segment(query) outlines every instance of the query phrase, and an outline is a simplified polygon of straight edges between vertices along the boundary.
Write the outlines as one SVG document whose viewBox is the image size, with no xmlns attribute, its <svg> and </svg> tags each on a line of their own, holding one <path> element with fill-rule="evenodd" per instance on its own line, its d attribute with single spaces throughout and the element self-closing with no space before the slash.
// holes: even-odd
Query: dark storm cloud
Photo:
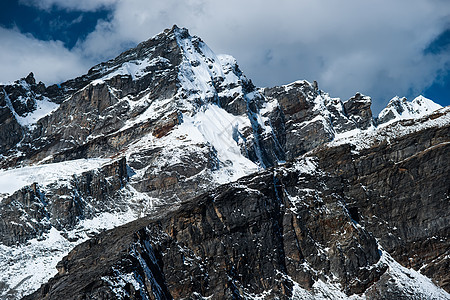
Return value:
<svg viewBox="0 0 450 300">
<path fill-rule="evenodd" d="M 183 1 L 113 0 L 82 1 L 76 0 L 25 0 L 30 4 L 46 9 L 57 8 L 61 9 L 91 11 L 109 6 L 112 11 L 111 19 L 99 21 L 94 31 L 85 38 L 80 40 L 70 53 L 98 61 L 111 58 L 131 45 L 149 38 L 175 23 L 190 29 L 191 34 L 199 35 L 217 53 L 227 53 L 235 56 L 244 72 L 259 86 L 282 84 L 299 79 L 317 80 L 322 88 L 333 96 L 347 98 L 358 91 L 373 96 L 376 110 L 380 108 L 394 95 L 414 96 L 424 90 L 448 69 L 450 55 L 448 51 L 425 51 L 438 39 L 436 47 L 440 49 L 439 37 L 449 28 L 450 6 L 448 0 L 430 0 L 366 1 L 354 0 L 336 1 L 332 0 L 300 1 L 283 0 L 273 1 L 249 0 L 210 1 L 194 0 Z"/>
</svg>

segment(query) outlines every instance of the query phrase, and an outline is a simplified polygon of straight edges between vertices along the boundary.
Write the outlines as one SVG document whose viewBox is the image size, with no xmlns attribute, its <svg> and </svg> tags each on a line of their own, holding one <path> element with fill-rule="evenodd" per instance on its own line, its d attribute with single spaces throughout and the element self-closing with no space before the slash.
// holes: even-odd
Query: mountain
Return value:
<svg viewBox="0 0 450 300">
<path fill-rule="evenodd" d="M 381 111 L 378 117 L 378 121 L 381 123 L 384 123 L 401 119 L 406 119 L 417 118 L 429 114 L 443 107 L 441 106 L 433 102 L 433 101 L 422 96 L 419 96 L 409 103 L 406 98 L 395 97 L 391 99 L 386 108 Z"/>
<path fill-rule="evenodd" d="M 319 89 L 316 82 L 299 81 L 283 86 L 258 89 L 242 72 L 235 59 L 227 55 L 216 55 L 200 38 L 190 35 L 187 30 L 175 26 L 110 60 L 93 67 L 83 76 L 52 86 L 37 83 L 32 73 L 25 78 L 0 87 L 0 275 L 0 294 L 6 299 L 73 299 L 136 299 L 204 298 L 397 299 L 450 299 L 449 254 L 449 139 L 450 110 L 422 97 L 409 101 L 396 97 L 376 118 L 372 114 L 370 97 L 357 93 L 345 102 Z"/>
</svg>

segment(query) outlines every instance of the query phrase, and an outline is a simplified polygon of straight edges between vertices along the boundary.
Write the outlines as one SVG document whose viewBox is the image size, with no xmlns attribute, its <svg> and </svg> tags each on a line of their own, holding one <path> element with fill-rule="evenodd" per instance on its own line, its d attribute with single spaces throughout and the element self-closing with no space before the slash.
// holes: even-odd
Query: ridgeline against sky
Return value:
<svg viewBox="0 0 450 300">
<path fill-rule="evenodd" d="M 200 0 L 178 1 L 68 0 L 27 0 L 11 1 L 7 0 L 0 12 L 0 82 L 13 81 L 33 71 L 38 79 L 48 84 L 62 81 L 83 74 L 94 64 L 111 58 L 134 45 L 175 24 L 189 28 L 192 34 L 202 37 L 216 53 L 227 53 L 236 57 L 243 71 L 259 86 L 272 86 L 288 83 L 299 79 L 318 80 L 320 88 L 330 92 L 332 96 L 346 99 L 359 92 L 372 96 L 374 112 L 380 110 L 395 95 L 411 98 L 421 94 L 443 105 L 450 105 L 450 3 L 446 0 L 425 1 L 421 0 L 379 1 L 371 3 L 351 0 L 345 2 L 325 1 L 265 1 L 263 5 L 257 0 L 248 1 L 204 2 Z"/>
</svg>

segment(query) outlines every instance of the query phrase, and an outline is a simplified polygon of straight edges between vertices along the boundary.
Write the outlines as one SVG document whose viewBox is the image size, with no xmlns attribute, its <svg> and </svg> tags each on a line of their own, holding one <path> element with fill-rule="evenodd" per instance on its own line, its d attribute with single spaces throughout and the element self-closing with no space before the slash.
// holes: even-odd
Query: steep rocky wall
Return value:
<svg viewBox="0 0 450 300">
<path fill-rule="evenodd" d="M 54 182 L 44 187 L 44 188 L 35 183 L 30 186 L 26 186 L 0 202 L 0 242 L 5 245 L 13 245 L 25 242 L 30 239 L 39 237 L 53 227 L 59 230 L 72 228 L 82 219 L 89 218 L 100 212 L 121 209 L 127 210 L 128 206 L 118 200 L 120 197 L 119 192 L 124 186 L 128 179 L 127 168 L 125 158 L 116 161 L 97 170 L 85 172 L 73 178 L 67 182 Z"/>
<path fill-rule="evenodd" d="M 274 100 L 278 103 L 281 116 L 276 119 L 271 119 L 281 148 L 285 154 L 286 160 L 291 160 L 333 140 L 337 134 L 347 132 L 356 129 L 360 129 L 364 130 L 374 125 L 371 108 L 371 98 L 357 93 L 355 96 L 344 102 L 337 98 L 332 98 L 327 94 L 319 90 L 317 86 L 306 81 L 298 81 L 287 85 L 270 88 L 265 88 L 260 90 L 269 102 Z"/>
<path fill-rule="evenodd" d="M 134 299 L 141 298 L 143 293 L 150 299 L 213 297 L 213 299 L 236 298 L 268 292 L 271 297 L 292 297 L 293 279 L 306 289 L 310 289 L 315 281 L 334 278 L 348 295 L 363 292 L 385 272 L 386 266 L 378 263 L 380 256 L 375 238 L 353 223 L 342 200 L 342 190 L 334 186 L 339 180 L 325 175 L 301 173 L 294 165 L 279 171 L 264 172 L 229 185 L 221 186 L 212 193 L 203 195 L 151 218 L 139 220 L 101 235 L 75 248 L 59 265 L 59 274 L 37 292 L 25 299 L 41 299 L 87 297 L 105 298 L 121 295 Z"/>
<path fill-rule="evenodd" d="M 371 232 L 377 237 L 383 247 L 405 266 L 413 268 L 432 278 L 447 290 L 450 290 L 450 279 L 448 275 L 450 240 L 450 211 L 449 207 L 450 183 L 450 166 L 449 162 L 450 140 L 450 126 L 440 128 L 432 128 L 424 130 L 362 150 L 357 153 L 348 145 L 316 152 L 321 168 L 339 176 L 346 187 L 345 195 L 351 199 L 347 203 L 356 218 Z"/>
<path fill-rule="evenodd" d="M 350 145 L 319 149 L 306 158 L 244 178 L 176 206 L 161 208 L 157 214 L 113 230 L 79 246 L 59 264 L 59 274 L 27 299 L 46 299 L 76 296 L 104 299 L 120 295 L 138 299 L 144 294 L 151 299 L 212 297 L 216 299 L 246 297 L 263 294 L 267 297 L 291 297 L 295 281 L 303 288 L 312 292 L 314 283 L 319 280 L 340 286 L 347 295 L 364 293 L 372 299 L 398 298 L 419 299 L 423 296 L 402 290 L 385 263 L 380 263 L 380 250 L 376 241 L 405 266 L 420 269 L 446 289 L 448 281 L 446 252 L 448 248 L 448 166 L 447 162 L 449 127 L 429 129 L 363 150 L 357 155 Z"/>
<path fill-rule="evenodd" d="M 18 143 L 22 139 L 23 135 L 23 131 L 20 125 L 17 121 L 7 104 L 6 99 L 7 94 L 3 91 L 0 91 L 0 153 L 4 153 Z"/>
</svg>

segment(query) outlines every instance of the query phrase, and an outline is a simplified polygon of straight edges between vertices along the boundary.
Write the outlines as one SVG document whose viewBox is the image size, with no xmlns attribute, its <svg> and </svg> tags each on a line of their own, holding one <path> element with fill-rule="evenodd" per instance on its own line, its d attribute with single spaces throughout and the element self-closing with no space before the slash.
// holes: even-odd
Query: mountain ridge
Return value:
<svg viewBox="0 0 450 300">
<path fill-rule="evenodd" d="M 2 287 L 2 295 L 15 298 L 35 289 L 52 275 L 50 270 L 44 278 L 31 279 L 35 271 L 29 268 L 21 274 L 14 272 L 33 260 L 22 256 L 14 260 L 10 254 L 21 248 L 26 255 L 36 256 L 32 247 L 48 247 L 63 256 L 76 245 L 95 236 L 101 231 L 140 217 L 157 214 L 168 206 L 175 210 L 196 197 L 207 197 L 224 184 L 246 178 L 248 185 L 268 170 L 284 173 L 292 161 L 320 157 L 321 174 L 330 189 L 343 189 L 339 205 L 330 210 L 344 219 L 343 226 L 352 226 L 352 221 L 365 219 L 362 231 L 370 237 L 375 231 L 383 244 L 370 249 L 387 248 L 397 261 L 403 256 L 423 254 L 420 247 L 411 247 L 411 253 L 403 249 L 404 243 L 395 243 L 379 235 L 396 233 L 384 225 L 377 232 L 371 209 L 357 185 L 374 186 L 372 193 L 382 195 L 391 206 L 389 195 L 381 183 L 392 185 L 387 179 L 374 177 L 372 169 L 387 173 L 404 172 L 399 165 L 431 155 L 434 160 L 445 164 L 445 152 L 450 121 L 450 111 L 420 97 L 410 103 L 395 97 L 378 117 L 372 117 L 370 97 L 359 94 L 344 102 L 318 89 L 317 83 L 298 81 L 284 86 L 258 89 L 247 79 L 231 56 L 217 55 L 199 38 L 190 36 L 187 30 L 175 26 L 108 61 L 91 68 L 86 75 L 49 87 L 35 81 L 33 74 L 13 85 L 1 86 L 0 101 L 0 141 L 1 167 L 0 178 L 14 178 L 19 189 L 3 195 L 0 204 L 3 257 L 13 265 L 3 269 Z M 445 232 L 449 229 L 436 217 L 440 214 L 432 212 L 419 219 L 445 241 L 431 242 L 417 227 L 417 236 L 404 230 L 399 234 L 407 243 L 426 242 L 437 246 L 429 252 L 438 254 L 439 262 L 415 257 L 415 266 L 448 289 L 445 254 L 438 252 L 446 246 Z M 269 192 L 276 211 L 285 211 L 276 204 L 281 194 L 285 194 L 285 205 L 316 205 L 321 202 L 307 204 L 311 193 L 322 194 L 325 190 L 310 186 L 307 193 L 295 186 L 309 182 L 290 183 L 292 191 L 277 188 L 275 176 L 272 183 L 276 188 Z M 292 296 L 294 285 L 300 294 L 315 296 L 311 286 L 320 279 L 315 276 L 291 281 L 275 295 Z M 434 201 L 419 193 L 407 196 L 435 209 L 435 203 L 444 203 L 449 192 L 437 187 L 442 195 L 423 187 L 435 196 Z M 432 166 L 424 160 L 425 171 L 418 164 L 407 168 L 408 172 L 425 172 L 427 179 L 432 180 L 428 172 Z M 42 267 L 49 268 L 56 266 L 44 255 L 38 256 Z M 441 177 L 441 186 L 449 180 L 444 165 L 436 175 Z M 343 293 L 366 293 L 368 285 L 360 289 L 346 289 Z M 327 156 L 336 158 L 333 163 L 342 162 L 341 169 L 335 170 Z M 33 297 L 49 297 L 47 287 Z M 359 210 L 365 209 L 364 216 L 347 203 L 358 203 Z M 46 177 L 30 176 L 30 171 L 50 174 Z M 280 269 L 284 276 L 301 276 Z M 238 289 L 233 292 L 245 296 L 248 291 Z M 400 224 L 411 224 L 399 214 Z M 365 163 L 358 155 L 369 158 L 372 163 Z M 52 235 L 58 241 L 59 246 L 50 243 Z M 345 282 L 346 273 L 342 271 L 338 277 Z M 151 298 L 152 292 L 137 284 Z M 258 287 L 252 287 L 259 293 L 266 293 Z M 304 244 L 302 251 L 313 251 Z M 372 264 L 381 257 L 374 254 Z M 355 170 L 350 169 L 345 165 L 354 165 Z M 414 206 L 414 200 L 404 201 Z M 193 289 L 192 294 L 204 292 Z M 301 217 L 294 212 L 293 219 Z M 354 179 L 365 174 L 360 181 Z M 389 212 L 378 210 L 387 216 Z"/>
</svg>

